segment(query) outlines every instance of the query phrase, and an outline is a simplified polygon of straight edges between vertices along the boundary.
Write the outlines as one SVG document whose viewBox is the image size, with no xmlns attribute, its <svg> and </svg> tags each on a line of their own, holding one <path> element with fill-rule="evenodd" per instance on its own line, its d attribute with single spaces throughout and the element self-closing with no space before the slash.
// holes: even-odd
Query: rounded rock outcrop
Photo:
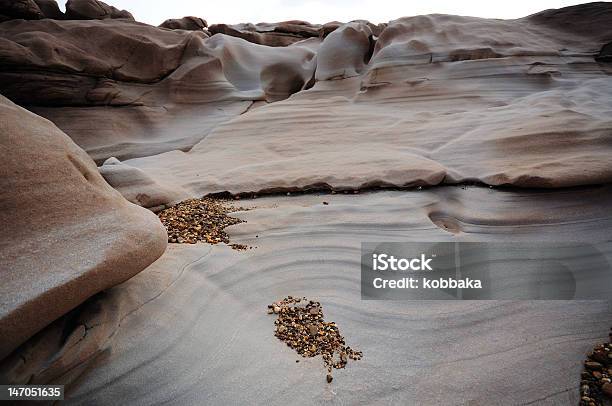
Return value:
<svg viewBox="0 0 612 406">
<path fill-rule="evenodd" d="M 25 20 L 40 19 L 44 17 L 37 3 L 32 0 L 0 0 L 0 22 L 12 19 L 23 19 Z"/>
<path fill-rule="evenodd" d="M 178 19 L 168 19 L 158 26 L 161 28 L 176 29 L 191 31 L 205 30 L 207 27 L 207 23 L 204 19 L 197 17 L 192 16 L 188 16 Z"/>
<path fill-rule="evenodd" d="M 127 280 L 151 264 L 164 252 L 167 242 L 165 229 L 153 213 L 130 203 L 104 181 L 91 158 L 66 135 L 50 122 L 20 107 L 0 95 L 0 150 L 3 156 L 0 166 L 3 175 L 0 179 L 0 219 L 3 229 L 0 239 L 0 337 L 0 360 L 33 335 L 95 294 Z"/>
<path fill-rule="evenodd" d="M 125 10 L 120 10 L 101 1 L 97 0 L 68 0 L 66 4 L 66 19 L 83 20 L 121 19 L 127 19 L 134 20 L 134 19 L 131 13 Z"/>
<path fill-rule="evenodd" d="M 37 5 L 42 13 L 44 18 L 59 20 L 65 19 L 64 13 L 60 9 L 57 2 L 54 0 L 34 0 Z"/>
</svg>

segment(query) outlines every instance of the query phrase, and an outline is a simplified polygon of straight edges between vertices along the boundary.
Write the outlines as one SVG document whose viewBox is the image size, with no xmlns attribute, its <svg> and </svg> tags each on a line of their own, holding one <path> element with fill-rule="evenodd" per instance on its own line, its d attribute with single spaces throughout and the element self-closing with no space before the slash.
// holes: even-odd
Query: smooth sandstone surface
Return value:
<svg viewBox="0 0 612 406">
<path fill-rule="evenodd" d="M 162 254 L 166 246 L 166 232 L 156 216 L 149 211 L 130 203 L 104 181 L 90 157 L 52 123 L 0 97 L 0 150 L 2 154 L 0 185 L 0 222 L 3 226 L 0 240 L 0 360 L 37 332 L 96 293 L 125 281 L 145 268 Z"/>
<path fill-rule="evenodd" d="M 224 246 L 172 244 L 162 258 L 127 284 L 113 288 L 120 303 L 133 303 L 123 308 L 122 321 L 112 341 L 112 350 L 98 360 L 66 403 L 77 405 L 123 402 L 134 404 L 170 403 L 175 404 L 286 404 L 294 402 L 317 404 L 416 404 L 423 405 L 488 404 L 492 398 L 499 404 L 577 404 L 582 358 L 592 345 L 605 339 L 612 317 L 610 305 L 602 301 L 361 301 L 360 296 L 360 243 L 364 241 L 598 241 L 611 239 L 610 187 L 544 192 L 497 191 L 486 188 L 449 186 L 425 191 L 271 197 L 239 201 L 248 211 L 233 214 L 248 221 L 228 228 L 233 242 L 248 244 L 255 248 L 238 252 Z M 274 317 L 266 314 L 266 305 L 287 295 L 304 296 L 322 301 L 326 318 L 337 322 L 349 345 L 364 352 L 363 359 L 334 372 L 334 382 L 328 386 L 320 357 L 296 361 L 297 355 L 274 337 Z"/>
<path fill-rule="evenodd" d="M 121 162 L 115 158 L 110 158 L 101 166 L 97 169 L 109 185 L 122 194 L 128 201 L 156 212 L 173 205 L 189 197 L 186 191 L 182 193 L 176 191 L 176 188 L 170 188 L 157 183 L 142 171 L 138 169 Z"/>
<path fill-rule="evenodd" d="M 77 386 L 84 373 L 96 363 L 98 359 L 112 350 L 113 339 L 121 324 L 129 315 L 161 294 L 172 285 L 184 270 L 184 267 L 175 267 L 169 260 L 178 249 L 183 247 L 169 246 L 167 252 L 155 264 L 155 268 L 147 268 L 147 271 L 136 275 L 122 284 L 95 295 L 71 312 L 60 318 L 37 334 L 0 363 L 0 382 L 18 384 L 65 384 L 67 391 Z M 184 249 L 177 254 L 187 263 L 192 262 L 203 256 L 200 250 Z"/>
</svg>

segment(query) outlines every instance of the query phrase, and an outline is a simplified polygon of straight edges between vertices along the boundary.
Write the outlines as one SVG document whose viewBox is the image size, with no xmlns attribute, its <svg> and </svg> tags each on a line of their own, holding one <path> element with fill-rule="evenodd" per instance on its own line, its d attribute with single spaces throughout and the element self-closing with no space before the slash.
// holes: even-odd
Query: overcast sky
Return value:
<svg viewBox="0 0 612 406">
<path fill-rule="evenodd" d="M 462 0 L 422 0 L 418 1 L 402 0 L 236 0 L 229 1 L 176 0 L 103 0 L 108 4 L 130 11 L 138 21 L 158 25 L 166 19 L 191 15 L 203 18 L 209 23 L 272 22 L 295 19 L 305 20 L 314 23 L 322 23 L 335 20 L 344 22 L 356 19 L 366 19 L 376 23 L 384 22 L 404 16 L 434 13 L 439 13 L 505 19 L 522 17 L 545 9 L 562 7 L 587 2 L 587 0 L 579 1 L 553 0 L 476 1 Z M 60 6 L 63 10 L 66 0 L 59 0 Z"/>
</svg>

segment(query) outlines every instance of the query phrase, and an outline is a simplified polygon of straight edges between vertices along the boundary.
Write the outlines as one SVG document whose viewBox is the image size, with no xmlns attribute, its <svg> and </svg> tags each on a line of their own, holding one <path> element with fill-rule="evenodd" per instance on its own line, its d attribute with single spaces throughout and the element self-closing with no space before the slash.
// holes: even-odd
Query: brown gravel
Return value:
<svg viewBox="0 0 612 406">
<path fill-rule="evenodd" d="M 303 357 L 311 357 L 322 355 L 324 366 L 327 370 L 326 381 L 331 384 L 333 378 L 331 370 L 345 368 L 349 359 L 358 360 L 362 358 L 362 352 L 352 349 L 348 347 L 335 322 L 326 322 L 323 318 L 323 311 L 321 303 L 303 298 L 295 298 L 289 296 L 268 306 L 268 313 L 278 315 L 275 324 L 275 336 Z"/>
<path fill-rule="evenodd" d="M 166 227 L 168 235 L 168 243 L 185 243 L 194 244 L 198 242 L 203 242 L 211 244 L 225 243 L 239 250 L 247 249 L 247 246 L 239 244 L 230 244 L 229 237 L 224 230 L 228 226 L 244 222 L 242 220 L 226 215 L 232 211 L 247 210 L 243 208 L 231 206 L 227 200 L 205 197 L 203 198 L 186 200 L 172 207 L 159 212 L 158 215 L 162 223 Z"/>
<path fill-rule="evenodd" d="M 609 343 L 604 344 L 600 344 L 594 347 L 593 351 L 587 354 L 587 358 L 584 364 L 584 369 L 581 375 L 580 388 L 580 406 L 596 406 L 612 404 L 612 332 L 611 330 Z"/>
</svg>

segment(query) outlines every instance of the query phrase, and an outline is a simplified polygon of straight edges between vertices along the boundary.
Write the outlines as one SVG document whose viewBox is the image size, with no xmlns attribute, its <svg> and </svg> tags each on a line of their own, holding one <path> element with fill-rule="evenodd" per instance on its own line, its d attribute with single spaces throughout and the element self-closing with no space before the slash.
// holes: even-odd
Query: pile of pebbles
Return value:
<svg viewBox="0 0 612 406">
<path fill-rule="evenodd" d="M 304 298 L 296 298 L 289 296 L 268 306 L 268 313 L 278 315 L 275 325 L 275 336 L 303 357 L 311 357 L 322 355 L 324 366 L 327 370 L 326 382 L 331 383 L 333 379 L 332 370 L 345 368 L 349 359 L 358 360 L 362 358 L 362 352 L 347 346 L 335 322 L 326 322 L 323 318 L 323 311 L 321 303 Z"/>
<path fill-rule="evenodd" d="M 587 355 L 587 359 L 584 364 L 584 369 L 581 375 L 580 390 L 580 394 L 581 398 L 580 403 L 581 406 L 596 406 L 612 404 L 612 332 L 611 330 L 609 343 L 605 344 L 599 344 Z"/>
<path fill-rule="evenodd" d="M 247 246 L 239 244 L 230 244 L 229 237 L 224 230 L 228 226 L 244 222 L 242 220 L 228 216 L 227 213 L 246 209 L 233 207 L 225 200 L 207 197 L 202 198 L 186 200 L 158 213 L 159 218 L 167 230 L 169 243 L 183 243 L 194 244 L 198 242 L 203 242 L 211 244 L 225 243 L 239 250 L 245 250 Z"/>
</svg>

